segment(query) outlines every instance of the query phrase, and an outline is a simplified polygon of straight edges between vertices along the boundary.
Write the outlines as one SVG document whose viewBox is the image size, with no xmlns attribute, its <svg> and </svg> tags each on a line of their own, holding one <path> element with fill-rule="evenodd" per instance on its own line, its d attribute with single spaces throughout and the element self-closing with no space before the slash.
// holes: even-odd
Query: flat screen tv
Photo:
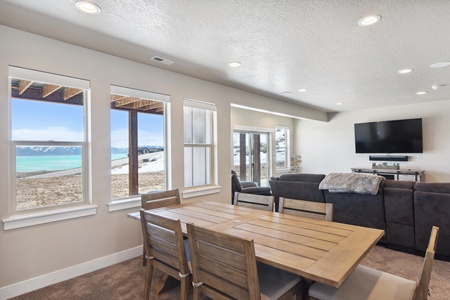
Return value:
<svg viewBox="0 0 450 300">
<path fill-rule="evenodd" d="M 423 153 L 422 126 L 422 118 L 417 118 L 415 119 L 411 119 L 387 121 L 363 123 L 357 123 L 354 125 L 355 133 L 355 143 L 356 153 L 383 153 L 387 154 L 394 153 Z"/>
</svg>

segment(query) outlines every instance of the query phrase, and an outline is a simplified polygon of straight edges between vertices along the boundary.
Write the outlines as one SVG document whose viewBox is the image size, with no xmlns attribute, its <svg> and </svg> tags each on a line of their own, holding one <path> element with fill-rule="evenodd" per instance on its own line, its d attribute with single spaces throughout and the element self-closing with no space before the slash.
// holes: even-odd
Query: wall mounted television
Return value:
<svg viewBox="0 0 450 300">
<path fill-rule="evenodd" d="M 386 121 L 362 123 L 358 123 L 354 124 L 355 136 L 355 145 L 356 153 L 382 153 L 386 154 L 395 153 L 423 153 L 422 124 L 422 118 L 417 118 L 415 119 L 410 119 Z"/>
</svg>

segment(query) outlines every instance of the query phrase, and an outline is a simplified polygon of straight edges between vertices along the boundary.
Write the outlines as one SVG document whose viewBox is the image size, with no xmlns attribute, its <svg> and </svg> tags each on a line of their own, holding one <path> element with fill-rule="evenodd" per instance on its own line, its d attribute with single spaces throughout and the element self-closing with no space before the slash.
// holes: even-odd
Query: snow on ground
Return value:
<svg viewBox="0 0 450 300">
<path fill-rule="evenodd" d="M 139 165 L 138 173 L 158 172 L 163 171 L 164 171 L 164 157 L 163 153 L 161 153 L 151 158 L 149 162 L 140 162 Z M 128 174 L 129 168 L 128 164 L 123 164 L 122 166 L 116 167 L 111 170 L 111 174 Z"/>
</svg>

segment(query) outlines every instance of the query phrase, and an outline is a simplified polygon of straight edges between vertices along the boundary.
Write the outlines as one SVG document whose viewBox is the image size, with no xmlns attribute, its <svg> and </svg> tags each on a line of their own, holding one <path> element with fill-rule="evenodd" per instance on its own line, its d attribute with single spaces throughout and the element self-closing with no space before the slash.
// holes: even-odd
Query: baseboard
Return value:
<svg viewBox="0 0 450 300">
<path fill-rule="evenodd" d="M 40 276 L 0 288 L 0 300 L 5 300 L 34 290 L 79 276 L 86 274 L 90 272 L 110 266 L 136 257 L 142 254 L 142 245 L 134 248 L 129 249 L 103 257 L 77 265 Z"/>
</svg>

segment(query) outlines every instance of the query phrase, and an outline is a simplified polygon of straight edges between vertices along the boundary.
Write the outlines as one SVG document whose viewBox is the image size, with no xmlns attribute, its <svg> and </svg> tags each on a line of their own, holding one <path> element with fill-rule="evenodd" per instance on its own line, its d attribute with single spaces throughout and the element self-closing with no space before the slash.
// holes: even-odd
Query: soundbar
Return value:
<svg viewBox="0 0 450 300">
<path fill-rule="evenodd" d="M 369 156 L 369 160 L 372 161 L 408 161 L 408 156 L 395 156 L 387 155 L 385 156 Z"/>
</svg>

